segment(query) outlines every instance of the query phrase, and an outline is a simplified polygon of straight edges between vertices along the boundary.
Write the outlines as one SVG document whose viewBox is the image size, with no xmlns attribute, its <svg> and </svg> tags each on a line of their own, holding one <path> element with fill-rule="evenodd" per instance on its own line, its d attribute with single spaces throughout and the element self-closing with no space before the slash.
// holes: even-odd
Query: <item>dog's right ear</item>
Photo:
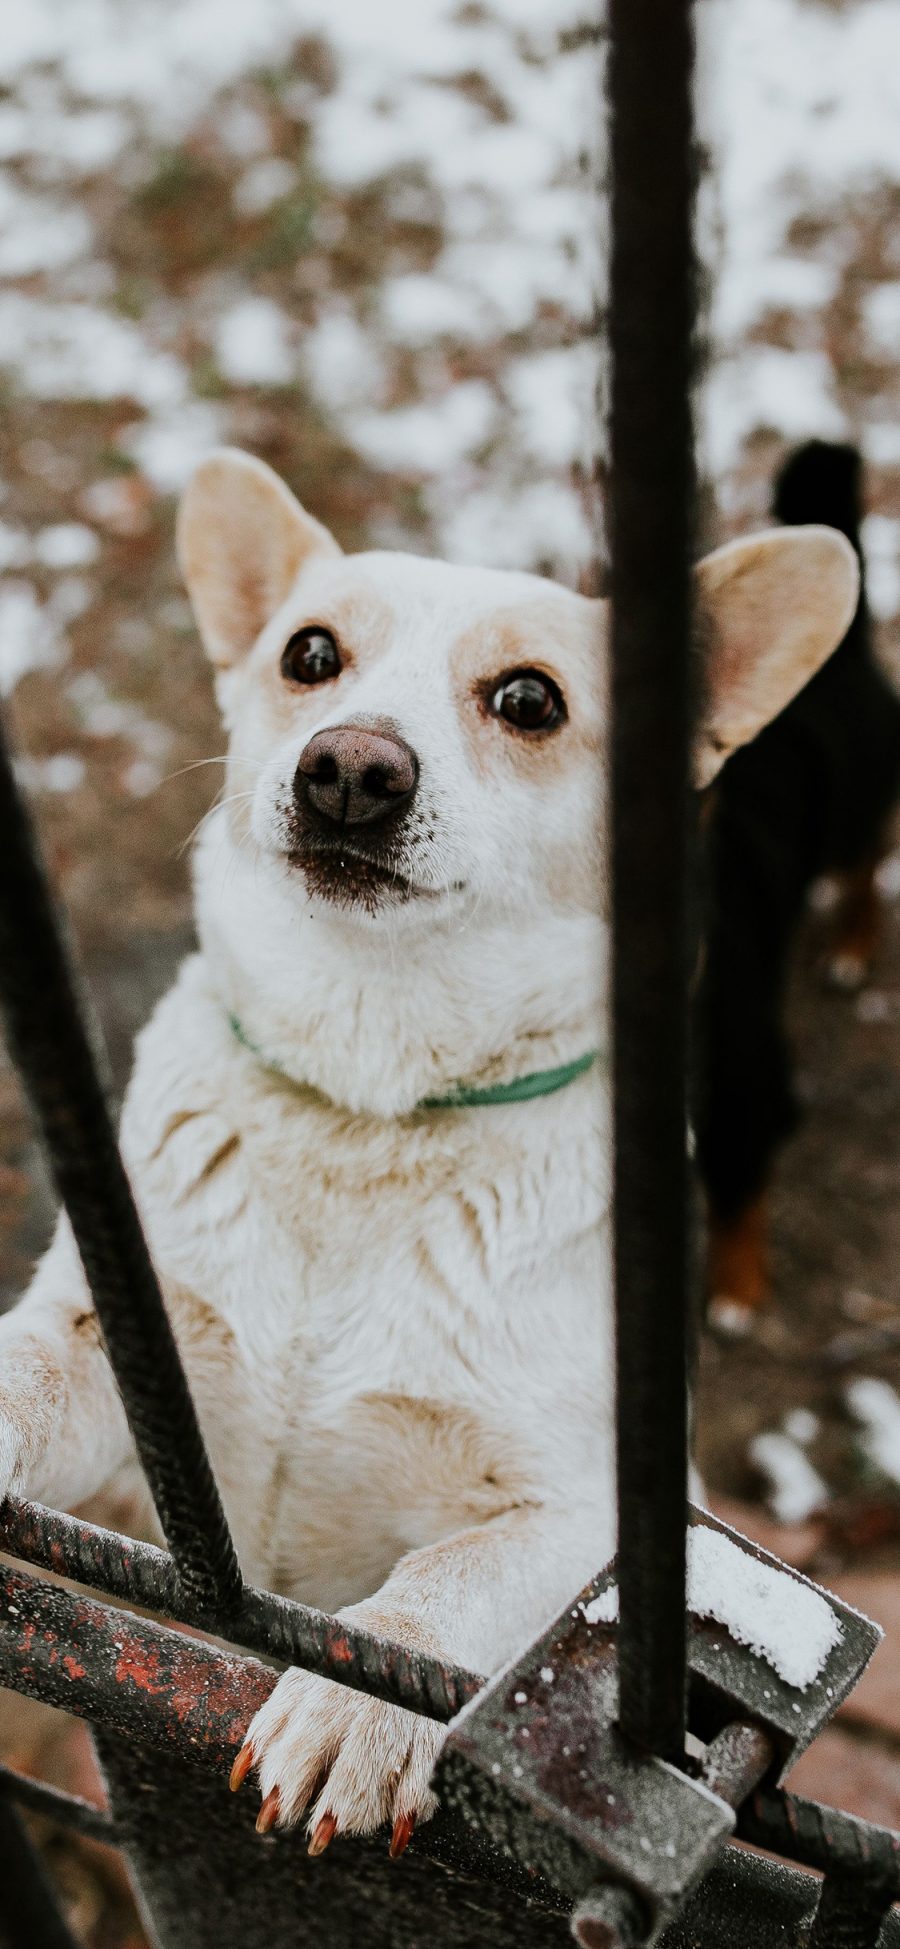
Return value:
<svg viewBox="0 0 900 1949">
<path fill-rule="evenodd" d="M 177 522 L 178 556 L 207 654 L 219 669 L 235 664 L 249 651 L 266 623 L 285 600 L 305 560 L 313 554 L 340 554 L 340 548 L 328 531 L 304 510 L 288 488 L 266 464 L 239 449 L 219 448 L 200 464 L 183 495 Z"/>
<path fill-rule="evenodd" d="M 700 562 L 695 570 L 698 605 L 706 643 L 707 695 L 694 750 L 694 782 L 701 788 L 709 784 L 731 752 L 753 739 L 763 727 L 775 718 L 817 671 L 840 642 L 853 617 L 859 596 L 859 563 L 853 547 L 843 535 L 828 527 L 812 525 L 777 529 L 726 544 Z"/>
</svg>

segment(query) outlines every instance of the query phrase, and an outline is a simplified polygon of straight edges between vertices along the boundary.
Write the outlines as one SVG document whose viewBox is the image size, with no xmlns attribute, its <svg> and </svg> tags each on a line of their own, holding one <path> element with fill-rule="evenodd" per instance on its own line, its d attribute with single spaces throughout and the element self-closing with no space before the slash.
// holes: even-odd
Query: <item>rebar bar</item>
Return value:
<svg viewBox="0 0 900 1949">
<path fill-rule="evenodd" d="M 115 1826 L 109 1813 L 94 1803 L 51 1786 L 47 1783 L 0 1764 L 0 1797 L 14 1802 L 65 1828 L 75 1831 L 91 1839 L 115 1846 L 118 1842 Z"/>
<path fill-rule="evenodd" d="M 10 1049 L 26 1088 L 62 1202 L 66 1207 L 136 1447 L 188 1599 L 227 1614 L 240 1596 L 241 1578 L 236 1554 L 158 1282 L 117 1145 L 104 1079 L 98 1032 L 87 1016 L 26 805 L 17 787 L 10 755 L 0 724 L 0 1005 Z"/>
<path fill-rule="evenodd" d="M 0 1797 L 0 1884 L 2 1903 L 0 1910 L 0 1942 L 4 1949 L 79 1949 L 79 1945 L 66 1920 L 43 1864 L 17 1811 L 7 1799 Z"/>
<path fill-rule="evenodd" d="M 740 1811 L 737 1831 L 743 1839 L 824 1872 L 839 1864 L 842 1878 L 858 1885 L 885 1886 L 892 1901 L 900 1901 L 900 1834 L 832 1808 L 780 1789 L 763 1789 L 752 1794 Z"/>
<path fill-rule="evenodd" d="M 693 238 L 692 8 L 689 0 L 611 0 L 609 94 L 611 116 L 610 485 L 612 636 L 612 799 L 614 1064 L 620 1636 L 620 1715 L 623 1732 L 637 1745 L 677 1762 L 683 1755 L 685 1720 L 685 1542 L 687 1487 L 688 1186 L 686 1148 L 688 905 L 688 754 L 692 706 L 690 568 L 693 540 L 691 381 L 694 319 Z"/>
<path fill-rule="evenodd" d="M 244 1584 L 238 1606 L 224 1622 L 214 1608 L 207 1613 L 186 1603 L 174 1561 L 165 1551 L 34 1503 L 8 1498 L 0 1504 L 0 1548 L 25 1562 L 186 1623 L 198 1624 L 262 1655 L 300 1666 L 423 1715 L 447 1722 L 480 1688 L 483 1680 L 477 1675 L 375 1635 L 322 1612 Z"/>
</svg>

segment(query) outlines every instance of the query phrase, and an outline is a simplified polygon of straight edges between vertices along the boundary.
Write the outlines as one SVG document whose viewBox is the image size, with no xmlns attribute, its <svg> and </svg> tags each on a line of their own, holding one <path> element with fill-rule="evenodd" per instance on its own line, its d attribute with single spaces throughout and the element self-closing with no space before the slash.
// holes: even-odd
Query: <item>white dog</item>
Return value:
<svg viewBox="0 0 900 1949">
<path fill-rule="evenodd" d="M 486 1674 L 524 1646 L 612 1554 L 615 1540 L 611 1318 L 607 1233 L 611 1132 L 604 1001 L 608 922 L 603 803 L 606 709 L 605 608 L 532 575 L 465 568 L 388 552 L 348 557 L 262 463 L 225 450 L 201 465 L 180 511 L 180 554 L 231 738 L 227 792 L 196 849 L 197 907 L 201 944 L 140 1039 L 122 1124 L 123 1147 L 247 1577 Z M 857 601 L 856 555 L 828 529 L 790 529 L 727 546 L 699 565 L 698 598 L 710 649 L 709 698 L 695 759 L 698 783 L 786 703 L 841 639 Z M 70 1233 L 62 1222 L 23 1302 L 0 1323 L 0 1487 L 70 1509 L 110 1483 L 132 1455 L 128 1432 Z M 312 1849 L 391 1820 L 395 1853 L 435 1803 L 428 1783 L 442 1728 L 299 1670 L 288 1671 L 251 1727 L 234 1784 L 255 1768 L 264 1797 L 260 1827 L 308 1818 Z"/>
</svg>

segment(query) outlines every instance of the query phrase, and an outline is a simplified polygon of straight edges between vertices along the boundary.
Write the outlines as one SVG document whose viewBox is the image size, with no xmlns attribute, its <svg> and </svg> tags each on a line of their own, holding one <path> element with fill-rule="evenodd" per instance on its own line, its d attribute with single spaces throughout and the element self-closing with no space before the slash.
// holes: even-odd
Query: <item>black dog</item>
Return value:
<svg viewBox="0 0 900 1949">
<path fill-rule="evenodd" d="M 831 970 L 836 984 L 854 988 L 865 978 L 875 946 L 878 908 L 872 879 L 883 849 L 887 819 L 900 790 L 900 700 L 875 661 L 864 585 L 854 620 L 833 657 L 775 721 L 727 762 L 714 791 L 707 832 L 708 912 L 705 961 L 699 984 L 697 1026 L 697 1155 L 710 1215 L 710 1293 L 719 1321 L 739 1325 L 767 1295 L 765 1189 L 773 1154 L 795 1125 L 796 1113 L 782 1013 L 789 952 L 811 883 L 823 873 L 843 875 L 844 892 Z M 861 462 L 853 447 L 812 441 L 790 456 L 776 482 L 772 512 L 787 524 L 823 523 L 843 531 L 861 556 Z"/>
</svg>

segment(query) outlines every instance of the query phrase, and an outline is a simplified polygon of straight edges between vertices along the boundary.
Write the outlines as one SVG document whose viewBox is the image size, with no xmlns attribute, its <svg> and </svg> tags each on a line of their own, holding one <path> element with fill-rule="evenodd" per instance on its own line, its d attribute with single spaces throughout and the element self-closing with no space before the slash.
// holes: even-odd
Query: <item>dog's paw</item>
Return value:
<svg viewBox="0 0 900 1949">
<path fill-rule="evenodd" d="M 290 1827 L 306 1817 L 310 1854 L 321 1854 L 336 1834 L 368 1834 L 386 1822 L 392 1823 L 391 1856 L 402 1854 L 417 1822 L 429 1818 L 438 1804 L 428 1782 L 447 1728 L 426 1719 L 298 1669 L 286 1672 L 252 1722 L 230 1778 L 235 1791 L 254 1770 L 264 1799 L 256 1825 L 263 1834 L 275 1826 Z"/>
</svg>

